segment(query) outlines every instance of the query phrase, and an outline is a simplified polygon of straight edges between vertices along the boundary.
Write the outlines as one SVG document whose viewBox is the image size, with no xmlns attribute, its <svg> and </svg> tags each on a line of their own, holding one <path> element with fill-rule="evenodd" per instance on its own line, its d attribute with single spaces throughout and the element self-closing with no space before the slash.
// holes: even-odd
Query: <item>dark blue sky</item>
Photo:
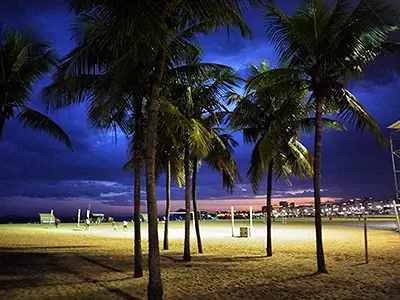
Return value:
<svg viewBox="0 0 400 300">
<path fill-rule="evenodd" d="M 62 214 L 75 212 L 78 207 L 85 208 L 90 202 L 95 208 L 115 214 L 131 214 L 132 177 L 120 170 L 126 159 L 126 140 L 121 134 L 116 145 L 111 134 L 92 130 L 85 121 L 85 106 L 80 106 L 61 111 L 51 116 L 70 134 L 75 152 L 70 152 L 62 145 L 43 134 L 21 128 L 12 121 L 6 123 L 0 145 L 0 215 L 12 213 L 31 214 L 54 207 Z M 359 195 L 370 195 L 383 198 L 392 197 L 394 193 L 390 151 L 380 147 L 375 139 L 367 132 L 360 134 L 350 128 L 347 132 L 325 134 L 323 140 L 323 196 L 331 198 L 346 198 Z M 31 26 L 45 39 L 53 44 L 60 56 L 66 54 L 73 46 L 70 36 L 69 27 L 73 19 L 64 9 L 62 0 L 14 0 L 2 4 L 0 19 L 20 28 Z M 390 54 L 369 67 L 363 79 L 351 86 L 351 90 L 369 110 L 383 129 L 400 118 L 400 76 L 400 58 Z M 273 66 L 277 61 L 272 48 L 265 36 L 261 11 L 246 14 L 245 19 L 253 30 L 254 38 L 252 42 L 243 39 L 235 32 L 231 32 L 229 40 L 225 30 L 199 39 L 205 51 L 204 60 L 231 65 L 244 74 L 247 64 L 265 60 Z M 247 180 L 238 185 L 232 196 L 223 191 L 219 175 L 203 166 L 199 174 L 199 197 L 204 200 L 202 209 L 219 207 L 225 209 L 242 199 L 246 205 L 259 204 L 262 198 L 254 198 Z M 309 201 L 312 194 L 312 181 L 293 181 L 293 186 L 289 187 L 284 183 L 278 183 L 275 187 L 276 200 L 286 197 L 297 198 L 297 203 Z M 242 144 L 241 135 L 236 135 L 241 145 L 235 155 L 243 175 L 247 171 L 251 146 Z M 50 80 L 49 76 L 36 85 L 31 106 L 42 109 L 36 95 Z M 297 0 L 279 0 L 279 7 L 289 13 L 298 2 Z M 178 209 L 184 194 L 182 189 L 173 188 L 173 198 Z M 158 199 L 164 200 L 163 178 L 158 185 Z M 303 142 L 312 150 L 313 137 L 303 137 Z M 265 193 L 264 183 L 261 187 L 260 196 Z M 225 198 L 232 200 L 218 201 Z"/>
</svg>

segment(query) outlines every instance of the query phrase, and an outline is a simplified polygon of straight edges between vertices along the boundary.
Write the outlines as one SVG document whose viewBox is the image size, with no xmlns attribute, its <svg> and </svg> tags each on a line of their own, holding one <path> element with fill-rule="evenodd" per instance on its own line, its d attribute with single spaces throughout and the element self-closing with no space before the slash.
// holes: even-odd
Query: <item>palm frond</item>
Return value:
<svg viewBox="0 0 400 300">
<path fill-rule="evenodd" d="M 323 118 L 322 127 L 323 125 L 323 131 L 342 131 L 346 130 L 346 125 L 337 120 L 328 118 L 324 117 L 326 118 Z M 309 118 L 304 118 L 300 120 L 299 126 L 301 131 L 307 134 L 313 133 L 315 130 L 316 123 L 315 118 L 311 117 L 307 117 Z"/>
<path fill-rule="evenodd" d="M 340 118 L 351 124 L 354 124 L 358 130 L 362 131 L 366 128 L 378 138 L 379 142 L 383 145 L 387 145 L 388 141 L 384 134 L 381 131 L 377 123 L 355 96 L 345 89 L 343 89 L 340 94 L 337 94 L 337 104 L 340 109 L 339 118 Z"/>
<path fill-rule="evenodd" d="M 17 116 L 18 121 L 25 127 L 41 131 L 47 134 L 64 143 L 68 148 L 72 150 L 72 144 L 67 134 L 63 131 L 61 127 L 48 117 L 41 113 L 35 110 L 28 108 L 24 108 Z"/>
</svg>

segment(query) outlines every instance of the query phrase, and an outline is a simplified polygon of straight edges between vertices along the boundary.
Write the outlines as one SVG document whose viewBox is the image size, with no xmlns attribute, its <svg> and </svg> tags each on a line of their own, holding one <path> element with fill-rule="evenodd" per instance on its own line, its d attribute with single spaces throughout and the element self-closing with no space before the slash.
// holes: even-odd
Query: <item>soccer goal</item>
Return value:
<svg viewBox="0 0 400 300">
<path fill-rule="evenodd" d="M 54 224 L 55 222 L 55 217 L 53 213 L 53 209 L 51 209 L 50 214 L 48 213 L 38 213 L 40 218 L 40 223 L 43 224 Z"/>
<path fill-rule="evenodd" d="M 178 211 L 176 212 L 172 212 L 171 211 L 169 220 L 176 220 L 180 221 L 185 220 L 186 212 L 184 211 Z M 193 222 L 193 228 L 195 228 L 195 215 L 193 211 L 191 211 L 190 214 L 191 217 Z M 175 217 L 175 218 L 172 217 L 176 216 Z"/>
<path fill-rule="evenodd" d="M 250 237 L 253 229 L 253 210 L 251 205 L 250 207 L 250 211 L 249 216 L 250 226 L 242 226 L 239 228 L 240 232 L 240 237 Z M 231 223 L 232 233 L 232 237 L 235 237 L 235 221 L 234 212 L 235 214 L 234 208 L 235 207 L 231 206 Z"/>
</svg>

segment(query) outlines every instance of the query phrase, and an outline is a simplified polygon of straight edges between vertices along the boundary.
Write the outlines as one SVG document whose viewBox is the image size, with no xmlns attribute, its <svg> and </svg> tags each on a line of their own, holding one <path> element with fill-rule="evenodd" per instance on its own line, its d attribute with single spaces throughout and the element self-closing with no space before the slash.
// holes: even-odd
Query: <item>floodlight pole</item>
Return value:
<svg viewBox="0 0 400 300">
<path fill-rule="evenodd" d="M 231 219 L 232 233 L 232 237 L 234 237 L 234 208 L 235 207 L 231 206 Z"/>
</svg>

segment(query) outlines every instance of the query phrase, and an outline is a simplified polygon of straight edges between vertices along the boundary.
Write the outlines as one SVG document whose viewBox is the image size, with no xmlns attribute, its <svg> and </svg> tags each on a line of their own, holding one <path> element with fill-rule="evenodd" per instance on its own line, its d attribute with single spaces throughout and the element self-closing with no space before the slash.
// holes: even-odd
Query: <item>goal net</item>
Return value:
<svg viewBox="0 0 400 300">
<path fill-rule="evenodd" d="M 172 221 L 184 221 L 186 217 L 186 212 L 182 211 L 177 211 L 179 212 L 172 212 L 171 211 L 169 220 Z M 194 212 L 190 212 L 190 218 L 193 222 L 193 228 L 195 225 L 195 216 Z"/>
</svg>

